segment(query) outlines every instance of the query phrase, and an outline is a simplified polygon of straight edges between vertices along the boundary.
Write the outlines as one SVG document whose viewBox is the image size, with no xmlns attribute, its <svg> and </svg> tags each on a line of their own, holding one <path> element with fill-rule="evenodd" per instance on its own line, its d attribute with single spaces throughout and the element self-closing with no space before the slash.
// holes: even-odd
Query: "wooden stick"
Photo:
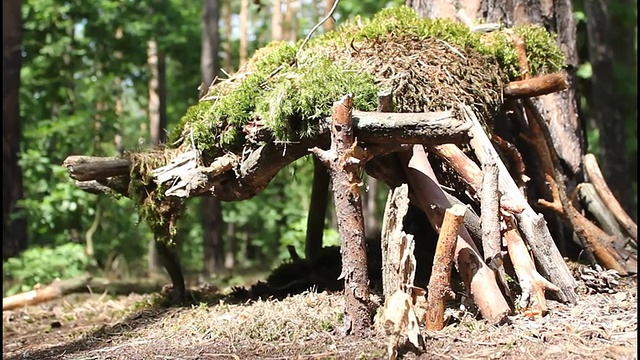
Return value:
<svg viewBox="0 0 640 360">
<path fill-rule="evenodd" d="M 362 183 L 359 174 L 364 163 L 358 157 L 359 151 L 355 141 L 352 114 L 353 99 L 351 95 L 346 95 L 341 100 L 334 103 L 332 109 L 333 126 L 331 132 L 331 146 L 329 150 L 325 150 L 315 147 L 309 150 L 328 167 L 330 173 L 339 233 L 341 238 L 342 268 L 340 279 L 344 279 L 345 311 L 343 333 L 363 336 L 369 333 L 372 320 L 369 293 L 369 279 L 367 269 L 366 243 L 364 233 L 364 219 L 362 209 L 361 187 Z"/>
<path fill-rule="evenodd" d="M 555 73 L 553 74 L 547 74 L 525 80 L 514 81 L 507 84 L 504 88 L 503 93 L 506 98 L 525 98 L 539 96 L 557 92 L 567 89 L 569 85 L 564 74 L 562 73 Z"/>
<path fill-rule="evenodd" d="M 552 279 L 561 290 L 557 295 L 560 301 L 572 303 L 576 303 L 577 297 L 575 291 L 577 284 L 573 276 L 550 234 L 543 217 L 535 212 L 520 191 L 517 185 L 502 162 L 496 160 L 499 170 L 498 186 L 503 196 L 508 196 L 510 201 L 522 207 L 523 211 L 517 214 L 518 225 L 523 232 L 540 266 L 539 270 L 546 279 Z M 499 159 L 499 156 L 477 118 L 469 107 L 462 106 L 463 112 L 474 125 L 472 129 L 473 138 L 470 144 L 476 156 L 481 163 L 485 162 L 486 150 L 490 153 L 494 159 Z"/>
<path fill-rule="evenodd" d="M 590 182 L 595 186 L 596 190 L 602 199 L 607 205 L 620 224 L 631 237 L 637 242 L 637 225 L 622 207 L 609 188 L 605 181 L 599 166 L 597 160 L 593 154 L 586 154 L 583 158 L 584 167 Z"/>
<path fill-rule="evenodd" d="M 529 79 L 531 75 L 528 61 L 526 51 L 526 45 L 524 37 L 518 35 L 512 32 L 511 37 L 513 42 L 520 71 L 520 77 L 523 81 Z"/>
<path fill-rule="evenodd" d="M 444 315 L 446 295 L 450 287 L 450 281 L 451 271 L 454 260 L 455 246 L 466 210 L 465 206 L 457 204 L 446 210 L 439 235 L 430 278 L 428 287 L 427 304 L 427 310 L 425 316 L 425 328 L 427 331 L 434 330 L 438 331 L 443 329 L 444 325 Z"/>
<path fill-rule="evenodd" d="M 510 215 L 505 218 L 507 229 L 504 234 L 507 245 L 508 252 L 518 279 L 522 291 L 519 303 L 520 310 L 528 310 L 536 316 L 541 316 L 545 315 L 547 311 L 547 307 L 545 295 L 545 290 L 550 290 L 555 292 L 559 292 L 560 288 L 543 278 L 537 271 L 533 260 L 522 238 L 518 232 L 514 220 Z"/>
<path fill-rule="evenodd" d="M 479 309 L 484 319 L 494 323 L 502 322 L 511 310 L 497 284 L 493 271 L 485 264 L 468 231 L 463 227 L 456 243 L 456 254 L 457 266 L 465 286 L 471 297 Z M 436 230 L 440 231 L 443 215 L 438 209 L 447 209 L 451 206 L 439 184 L 422 146 L 414 145 L 412 150 L 399 153 L 399 157 L 409 181 L 410 186 L 420 207 L 426 214 L 429 221 Z"/>
<path fill-rule="evenodd" d="M 461 177 L 472 197 L 479 200 L 480 196 L 478 192 L 481 187 L 483 176 L 482 170 L 472 161 L 467 156 L 456 144 L 442 144 L 429 147 L 430 151 L 437 155 Z"/>
</svg>

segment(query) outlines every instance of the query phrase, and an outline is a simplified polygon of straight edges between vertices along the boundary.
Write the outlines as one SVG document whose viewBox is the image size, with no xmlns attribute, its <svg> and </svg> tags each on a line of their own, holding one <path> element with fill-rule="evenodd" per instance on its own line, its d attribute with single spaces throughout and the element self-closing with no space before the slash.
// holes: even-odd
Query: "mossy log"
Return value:
<svg viewBox="0 0 640 360">
<path fill-rule="evenodd" d="M 211 179 L 189 193 L 187 197 L 202 195 L 216 196 L 223 201 L 235 201 L 249 199 L 266 187 L 277 172 L 290 163 L 308 154 L 308 147 L 328 145 L 329 118 L 316 135 L 304 138 L 297 142 L 285 143 L 271 141 L 252 151 L 241 163 L 233 164 L 236 171 L 227 171 L 221 174 L 217 172 Z M 386 149 L 393 150 L 389 145 L 412 144 L 428 144 L 461 143 L 468 141 L 470 125 L 457 117 L 453 111 L 402 114 L 394 113 L 356 112 L 353 115 L 356 139 L 361 146 L 370 146 L 385 145 Z M 70 177 L 82 182 L 77 185 L 90 192 L 99 192 L 112 187 L 104 181 L 111 177 L 120 176 L 129 177 L 131 161 L 126 158 L 107 158 L 80 156 L 69 156 L 62 164 L 68 168 Z M 120 192 L 125 190 L 121 187 L 113 190 Z M 172 177 L 165 182 L 173 182 Z"/>
</svg>

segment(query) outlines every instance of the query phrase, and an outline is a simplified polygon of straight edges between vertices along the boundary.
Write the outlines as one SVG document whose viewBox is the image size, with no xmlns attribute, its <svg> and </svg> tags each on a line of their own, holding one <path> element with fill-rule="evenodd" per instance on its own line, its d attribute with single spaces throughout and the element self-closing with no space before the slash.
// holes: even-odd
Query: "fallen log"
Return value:
<svg viewBox="0 0 640 360">
<path fill-rule="evenodd" d="M 180 178 L 183 187 L 172 186 L 173 195 L 184 197 L 203 196 L 213 196 L 223 201 L 239 201 L 251 198 L 263 190 L 283 167 L 308 154 L 308 148 L 315 146 L 328 146 L 329 140 L 330 122 L 327 120 L 322 122 L 318 132 L 313 136 L 304 138 L 297 142 L 282 142 L 270 141 L 253 150 L 239 163 L 230 164 L 234 169 L 220 173 L 219 171 L 208 171 L 206 167 L 200 171 L 191 171 L 190 175 L 194 180 Z M 398 113 L 354 112 L 354 134 L 361 146 L 370 148 L 372 157 L 388 152 L 396 151 L 401 144 L 424 143 L 428 144 L 453 143 L 460 143 L 468 140 L 469 123 L 456 117 L 453 111 L 442 111 L 438 112 L 402 114 Z M 127 195 L 122 185 L 126 180 L 119 182 L 108 181 L 115 176 L 128 177 L 131 164 L 129 159 L 70 156 L 63 163 L 67 168 L 71 178 L 82 181 L 82 188 L 93 193 L 106 190 L 103 186 L 112 187 L 118 194 Z M 174 178 L 164 180 L 173 185 Z M 107 170 L 102 172 L 103 165 Z M 91 183 L 91 179 L 98 182 Z"/>
<path fill-rule="evenodd" d="M 59 280 L 59 279 L 48 285 L 43 287 L 39 286 L 30 291 L 3 298 L 3 311 L 17 309 L 15 308 L 34 305 L 52 300 L 63 296 L 70 293 L 77 292 L 80 288 L 85 288 L 91 279 L 91 275 L 84 275 L 80 277 L 66 280 Z"/>
<path fill-rule="evenodd" d="M 91 275 L 87 274 L 76 278 L 63 280 L 56 280 L 50 284 L 45 286 L 37 286 L 32 290 L 3 298 L 3 311 L 10 310 L 26 306 L 36 305 L 60 298 L 66 295 L 77 293 L 107 293 L 111 295 L 128 295 L 132 293 L 143 294 L 159 292 L 165 283 L 156 281 L 138 281 L 134 282 L 126 281 L 116 281 L 103 278 L 93 278 Z"/>
</svg>

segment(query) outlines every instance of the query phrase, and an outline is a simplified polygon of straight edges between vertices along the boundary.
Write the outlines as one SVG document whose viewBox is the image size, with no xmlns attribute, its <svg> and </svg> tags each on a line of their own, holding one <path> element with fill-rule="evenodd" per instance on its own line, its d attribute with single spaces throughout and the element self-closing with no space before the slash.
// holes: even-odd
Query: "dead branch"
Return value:
<svg viewBox="0 0 640 360">
<path fill-rule="evenodd" d="M 509 288 L 506 277 L 506 273 L 503 265 L 502 250 L 502 243 L 500 213 L 500 193 L 498 189 L 498 168 L 495 159 L 487 155 L 487 160 L 483 165 L 483 172 L 481 194 L 481 218 L 482 240 L 482 247 L 485 261 L 488 265 L 495 273 L 498 281 L 507 297 L 511 299 L 512 295 Z"/>
<path fill-rule="evenodd" d="M 496 282 L 494 274 L 487 266 L 466 229 L 462 227 L 456 243 L 456 254 L 457 266 L 467 290 L 484 318 L 490 322 L 500 322 L 504 320 L 510 309 Z M 429 221 L 436 230 L 440 231 L 443 218 L 443 211 L 437 209 L 445 209 L 451 207 L 451 203 L 447 199 L 439 185 L 422 146 L 414 145 L 412 151 L 402 152 L 398 154 L 419 206 L 426 214 Z"/>
<path fill-rule="evenodd" d="M 71 178 L 81 181 L 105 179 L 114 176 L 123 175 L 128 174 L 130 162 L 126 159 L 83 156 L 74 156 L 76 155 L 67 157 L 64 161 L 63 164 L 67 169 Z"/>
<path fill-rule="evenodd" d="M 445 304 L 447 293 L 451 290 L 450 283 L 451 271 L 454 260 L 456 243 L 466 210 L 466 206 L 457 204 L 446 210 L 439 235 L 430 278 L 428 287 L 427 300 L 427 310 L 425 316 L 425 329 L 438 331 L 443 329 L 444 325 L 444 316 Z"/>
<path fill-rule="evenodd" d="M 351 95 L 346 95 L 339 101 L 334 103 L 332 109 L 333 126 L 331 132 L 331 146 L 329 150 L 325 150 L 315 147 L 309 150 L 329 169 L 330 174 L 339 233 L 341 238 L 342 270 L 340 278 L 344 278 L 345 306 L 344 333 L 362 336 L 368 334 L 371 324 L 371 313 L 369 293 L 369 281 L 367 269 L 366 243 L 364 233 L 364 220 L 362 210 L 362 200 L 360 190 L 362 183 L 359 173 L 363 166 L 366 155 L 359 149 L 354 137 L 352 114 L 353 99 Z"/>
<path fill-rule="evenodd" d="M 203 179 L 203 170 L 194 172 L 194 181 L 187 179 L 181 179 L 183 187 L 175 189 L 174 195 L 193 197 L 201 195 L 218 197 L 221 201 L 237 201 L 251 198 L 264 189 L 280 169 L 308 153 L 308 148 L 315 146 L 326 146 L 329 141 L 328 134 L 331 126 L 326 120 L 314 136 L 287 143 L 270 141 L 254 150 L 232 171 L 220 172 L 216 166 L 212 171 L 204 171 L 207 179 Z M 441 112 L 404 114 L 396 113 L 354 112 L 355 135 L 361 145 L 370 149 L 371 156 L 377 156 L 387 152 L 397 151 L 401 144 L 424 143 L 428 144 L 449 143 L 459 143 L 468 140 L 468 124 L 454 116 L 450 110 Z M 119 175 L 128 176 L 130 164 L 127 159 L 109 158 L 96 158 L 80 156 L 70 156 L 64 163 L 73 179 L 87 181 L 92 180 L 102 180 Z M 171 178 L 168 183 L 173 184 Z M 104 185 L 110 185 L 100 181 Z"/>
<path fill-rule="evenodd" d="M 606 183 L 596 159 L 593 154 L 586 154 L 583 159 L 584 167 L 590 182 L 594 185 L 597 192 L 618 221 L 637 244 L 637 225 L 622 207 L 611 191 Z"/>
<path fill-rule="evenodd" d="M 567 89 L 569 85 L 564 74 L 562 73 L 555 73 L 553 74 L 547 74 L 525 80 L 514 81 L 507 84 L 504 88 L 503 93 L 506 98 L 524 98 L 540 96 L 561 91 Z"/>
<path fill-rule="evenodd" d="M 437 155 L 452 169 L 456 172 L 466 186 L 467 190 L 472 197 L 478 200 L 481 198 L 479 192 L 482 184 L 483 174 L 479 167 L 472 161 L 468 157 L 456 144 L 442 144 L 428 147 L 430 151 L 431 151 Z"/>
<path fill-rule="evenodd" d="M 47 286 L 41 287 L 35 287 L 34 290 L 3 298 L 3 311 L 25 306 L 34 305 L 52 300 L 77 291 L 81 288 L 86 287 L 87 283 L 91 280 L 91 275 L 84 275 L 80 277 L 66 280 L 57 280 Z"/>
<path fill-rule="evenodd" d="M 32 290 L 11 296 L 3 298 L 3 311 L 10 310 L 25 306 L 35 305 L 56 299 L 72 293 L 107 293 L 111 295 L 128 295 L 132 293 L 145 294 L 158 292 L 162 289 L 164 282 L 153 281 L 133 282 L 111 280 L 103 278 L 93 278 L 89 273 L 76 278 L 63 280 L 56 280 L 49 285 L 36 287 Z"/>
<path fill-rule="evenodd" d="M 557 293 L 560 289 L 544 278 L 537 272 L 534 262 L 522 238 L 516 228 L 515 221 L 511 215 L 506 215 L 505 222 L 507 228 L 504 234 L 507 245 L 508 253 L 521 288 L 521 295 L 519 305 L 520 310 L 525 311 L 534 316 L 542 316 L 546 314 L 547 310 L 547 305 L 545 295 L 545 290 L 553 291 Z"/>
<path fill-rule="evenodd" d="M 513 42 L 520 71 L 520 76 L 522 80 L 526 80 L 530 78 L 531 75 L 528 61 L 526 51 L 526 45 L 524 37 L 518 35 L 514 33 L 511 33 L 511 39 Z"/>
<path fill-rule="evenodd" d="M 549 146 L 551 140 L 549 131 L 544 120 L 529 99 L 522 99 L 526 114 L 529 119 L 530 137 L 524 137 L 536 150 L 540 157 L 541 165 L 543 169 L 553 197 L 552 202 L 544 199 L 537 200 L 542 205 L 552 209 L 565 218 L 567 222 L 586 247 L 586 250 L 591 252 L 604 268 L 616 270 L 621 275 L 637 272 L 637 263 L 630 261 L 631 257 L 621 246 L 615 246 L 615 243 L 622 243 L 624 239 L 617 239 L 608 235 L 585 217 L 576 209 L 568 198 L 560 163 L 553 147 Z"/>
<path fill-rule="evenodd" d="M 467 107 L 463 107 L 464 114 L 473 124 L 472 130 L 473 137 L 470 144 L 476 156 L 482 164 L 486 161 L 485 157 L 487 151 L 496 161 L 499 171 L 498 187 L 504 198 L 508 198 L 509 202 L 522 209 L 517 215 L 518 225 L 523 232 L 530 247 L 536 259 L 540 265 L 540 270 L 546 279 L 552 279 L 561 290 L 557 295 L 560 301 L 574 303 L 578 300 L 575 291 L 577 284 L 572 274 L 556 246 L 554 241 L 550 234 L 543 217 L 535 212 L 524 197 L 503 163 L 498 161 L 499 157 L 490 140 L 473 112 Z"/>
</svg>

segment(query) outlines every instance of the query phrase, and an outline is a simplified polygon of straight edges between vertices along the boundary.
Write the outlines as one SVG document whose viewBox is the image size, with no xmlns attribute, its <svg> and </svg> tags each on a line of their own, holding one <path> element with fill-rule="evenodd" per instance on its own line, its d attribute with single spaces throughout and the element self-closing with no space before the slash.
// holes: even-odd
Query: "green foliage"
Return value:
<svg viewBox="0 0 640 360">
<path fill-rule="evenodd" d="M 55 247 L 32 247 L 23 252 L 19 257 L 11 258 L 3 263 L 3 276 L 10 279 L 19 280 L 19 283 L 11 286 L 3 292 L 5 296 L 29 290 L 36 284 L 48 284 L 57 279 L 67 279 L 77 277 L 85 273 L 89 267 L 95 265 L 92 259 L 86 255 L 84 246 L 74 243 L 69 243 Z"/>
</svg>

